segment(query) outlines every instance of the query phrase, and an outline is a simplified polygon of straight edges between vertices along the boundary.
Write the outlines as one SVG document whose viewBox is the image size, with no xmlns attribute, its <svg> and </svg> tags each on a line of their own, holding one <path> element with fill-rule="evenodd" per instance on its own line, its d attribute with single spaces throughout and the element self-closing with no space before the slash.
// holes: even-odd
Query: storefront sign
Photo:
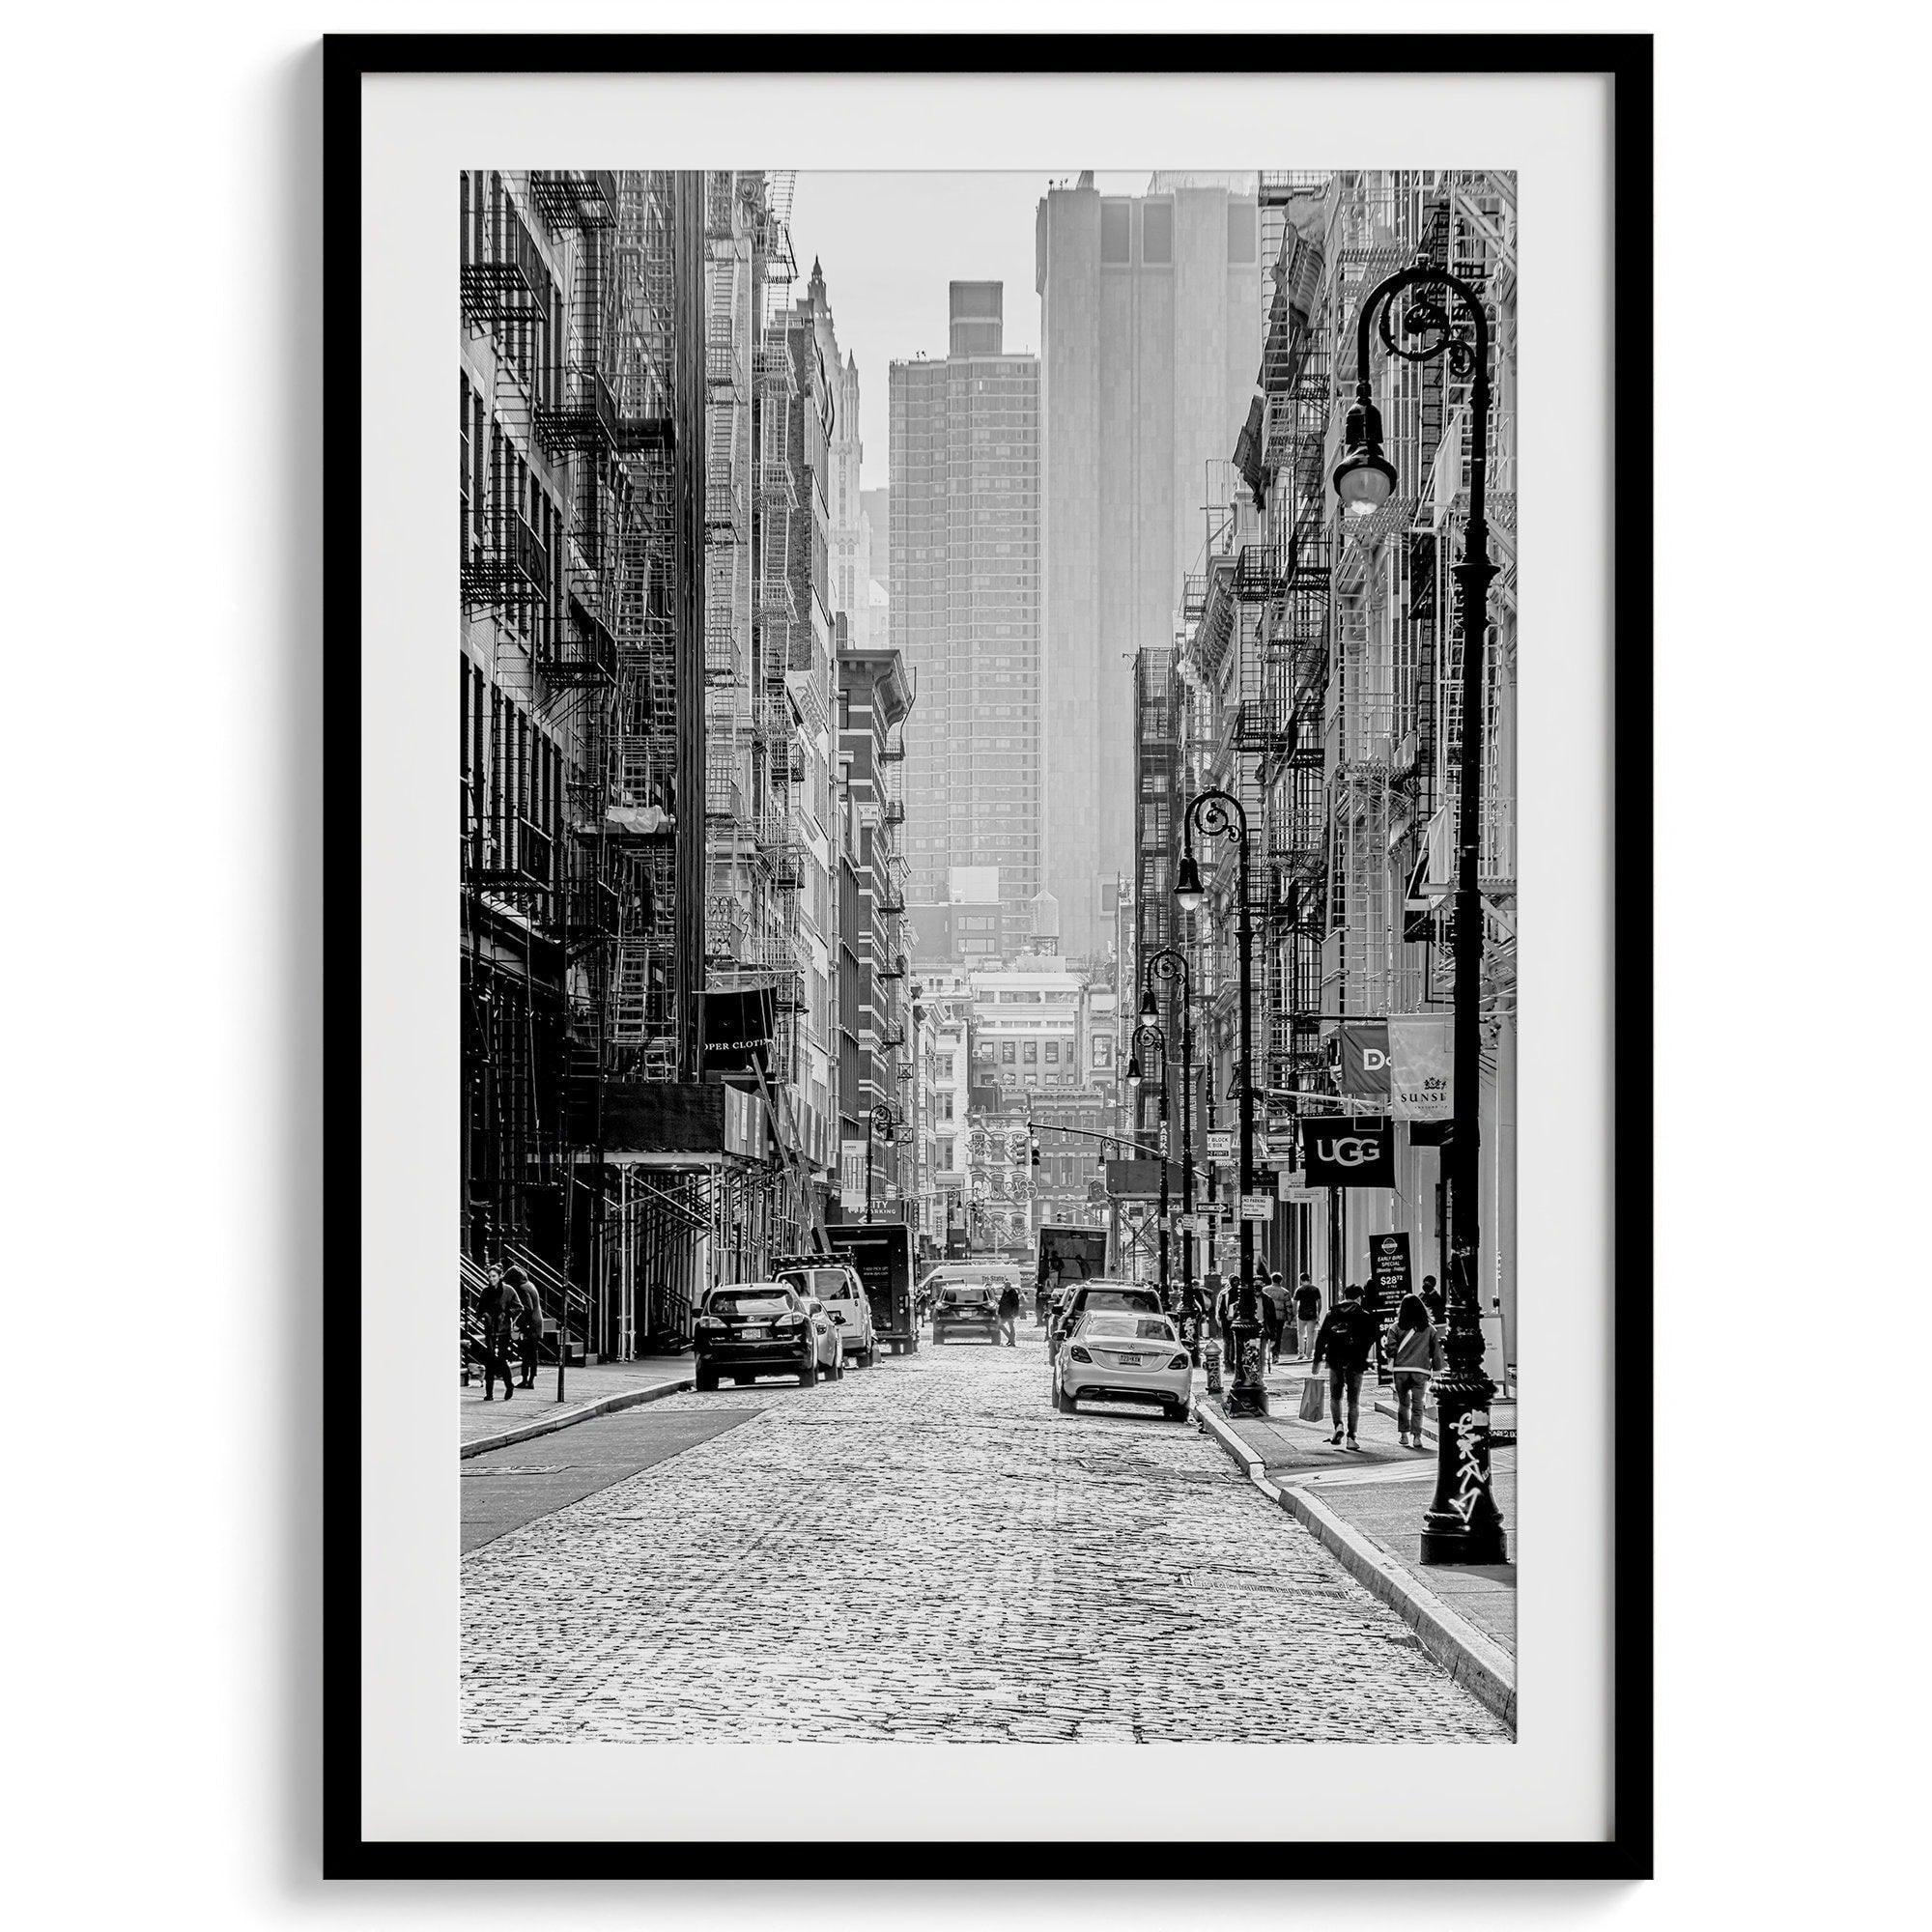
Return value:
<svg viewBox="0 0 1932 1932">
<path fill-rule="evenodd" d="M 1394 1176 L 1392 1122 L 1387 1116 L 1357 1116 L 1306 1122 L 1302 1128 L 1303 1172 L 1309 1185 L 1352 1188 L 1393 1187 Z"/>
<path fill-rule="evenodd" d="M 750 1075 L 768 1065 L 776 1013 L 775 988 L 768 986 L 704 993 L 701 998 L 701 1068 L 706 1075 Z"/>
<path fill-rule="evenodd" d="M 1409 1292 L 1411 1286 L 1409 1236 L 1406 1232 L 1392 1232 L 1373 1236 L 1369 1243 L 1372 1268 L 1381 1309 L 1393 1311 Z"/>
</svg>

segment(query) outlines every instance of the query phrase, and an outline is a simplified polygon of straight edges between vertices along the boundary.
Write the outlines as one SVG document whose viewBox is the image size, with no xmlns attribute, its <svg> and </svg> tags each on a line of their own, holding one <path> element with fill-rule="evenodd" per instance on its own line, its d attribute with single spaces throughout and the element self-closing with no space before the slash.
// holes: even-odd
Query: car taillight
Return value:
<svg viewBox="0 0 1932 1932">
<path fill-rule="evenodd" d="M 694 1327 L 698 1330 L 715 1329 L 721 1329 L 726 1325 L 720 1318 L 709 1316 L 699 1317 Z"/>
<path fill-rule="evenodd" d="M 780 1329 L 794 1330 L 804 1328 L 807 1320 L 802 1314 L 792 1313 L 780 1318 L 774 1325 Z"/>
<path fill-rule="evenodd" d="M 1178 1353 L 1170 1361 L 1168 1366 L 1170 1370 L 1180 1370 L 1189 1367 L 1189 1356 L 1184 1353 Z"/>
<path fill-rule="evenodd" d="M 1086 1349 L 1077 1344 L 1071 1344 L 1068 1351 L 1071 1359 L 1085 1363 L 1091 1363 L 1093 1358 Z"/>
</svg>

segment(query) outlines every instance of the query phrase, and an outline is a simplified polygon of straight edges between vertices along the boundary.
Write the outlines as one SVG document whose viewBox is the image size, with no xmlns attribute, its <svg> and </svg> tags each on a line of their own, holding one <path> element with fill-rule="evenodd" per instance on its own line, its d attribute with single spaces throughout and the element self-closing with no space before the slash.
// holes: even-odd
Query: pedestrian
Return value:
<svg viewBox="0 0 1932 1932">
<path fill-rule="evenodd" d="M 1271 1366 L 1278 1366 L 1284 1335 L 1290 1314 L 1288 1291 L 1282 1275 L 1277 1269 L 1268 1276 L 1263 1301 L 1263 1310 L 1265 1323 L 1267 1350 Z"/>
<path fill-rule="evenodd" d="M 510 1361 L 510 1351 L 522 1306 L 521 1298 L 499 1270 L 493 1269 L 478 1297 L 477 1312 L 482 1330 L 481 1347 L 486 1378 L 484 1402 L 494 1401 L 495 1381 L 501 1377 L 504 1401 L 512 1400 L 514 1381 Z"/>
<path fill-rule="evenodd" d="M 1235 1364 L 1235 1341 L 1234 1330 L 1236 1318 L 1239 1290 L 1237 1278 L 1228 1277 L 1222 1283 L 1214 1301 L 1213 1318 L 1220 1339 L 1223 1362 L 1232 1370 Z"/>
<path fill-rule="evenodd" d="M 1353 1283 L 1344 1286 L 1341 1301 L 1325 1316 L 1315 1341 L 1311 1368 L 1319 1371 L 1325 1357 L 1328 1366 L 1333 1445 L 1344 1442 L 1344 1402 L 1346 1397 L 1347 1447 L 1357 1449 L 1359 1399 L 1363 1374 L 1372 1355 L 1380 1367 L 1381 1340 L 1379 1328 L 1362 1305 L 1361 1289 Z"/>
<path fill-rule="evenodd" d="M 517 1303 L 512 1313 L 520 1333 L 523 1357 L 522 1389 L 530 1390 L 534 1387 L 542 1327 L 542 1306 L 535 1286 L 519 1266 L 513 1265 L 504 1272 L 503 1282 L 515 1293 Z"/>
<path fill-rule="evenodd" d="M 1446 1305 L 1445 1297 L 1434 1275 L 1424 1275 L 1420 1291 L 1420 1297 L 1433 1322 L 1440 1323 L 1445 1319 Z"/>
<path fill-rule="evenodd" d="M 1020 1307 L 1020 1298 L 1016 1287 L 1009 1278 L 1002 1292 L 998 1306 L 998 1311 L 1006 1344 L 1009 1347 L 1016 1348 L 1016 1322 Z"/>
<path fill-rule="evenodd" d="M 1408 1294 L 1403 1299 L 1397 1318 L 1391 1352 L 1397 1405 L 1399 1436 L 1404 1445 L 1423 1449 L 1422 1428 L 1425 1401 L 1432 1377 L 1442 1370 L 1444 1359 L 1442 1344 L 1420 1294 Z"/>
<path fill-rule="evenodd" d="M 1321 1293 L 1303 1269 L 1293 1298 L 1293 1308 L 1297 1325 L 1298 1356 L 1305 1360 L 1312 1352 L 1321 1312 Z"/>
</svg>

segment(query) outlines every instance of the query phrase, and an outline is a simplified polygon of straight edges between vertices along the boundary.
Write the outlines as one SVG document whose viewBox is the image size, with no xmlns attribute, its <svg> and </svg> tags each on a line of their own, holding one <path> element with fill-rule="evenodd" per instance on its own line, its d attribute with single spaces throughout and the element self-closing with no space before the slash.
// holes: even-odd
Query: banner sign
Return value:
<svg viewBox="0 0 1932 1932">
<path fill-rule="evenodd" d="M 708 991 L 701 996 L 701 1071 L 707 1075 L 750 1075 L 768 1065 L 776 1014 L 776 988 L 766 986 L 724 991 Z"/>
<path fill-rule="evenodd" d="M 1379 1306 L 1386 1311 L 1395 1311 L 1403 1297 L 1410 1292 L 1411 1277 L 1410 1272 L 1409 1236 L 1406 1232 L 1391 1232 L 1371 1236 L 1369 1244 L 1373 1274 L 1378 1291 Z"/>
<path fill-rule="evenodd" d="M 1302 1128 L 1303 1171 L 1309 1186 L 1355 1188 L 1393 1187 L 1394 1176 L 1392 1121 L 1385 1115 L 1305 1121 Z"/>
<path fill-rule="evenodd" d="M 1339 1035 L 1339 1090 L 1344 1096 L 1351 1099 L 1386 1102 L 1390 1094 L 1390 1022 L 1384 1018 L 1343 1022 Z"/>
<path fill-rule="evenodd" d="M 1453 1052 L 1452 1020 L 1447 1016 L 1396 1016 L 1387 1022 L 1389 1048 L 1389 1079 L 1387 1088 L 1393 1118 L 1411 1121 L 1446 1120 L 1453 1112 Z"/>
</svg>

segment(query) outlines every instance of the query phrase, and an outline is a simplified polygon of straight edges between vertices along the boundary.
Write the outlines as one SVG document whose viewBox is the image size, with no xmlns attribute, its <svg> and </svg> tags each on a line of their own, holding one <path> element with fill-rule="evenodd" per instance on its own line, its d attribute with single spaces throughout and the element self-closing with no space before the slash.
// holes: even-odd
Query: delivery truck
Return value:
<svg viewBox="0 0 1932 1932">
<path fill-rule="evenodd" d="M 895 1353 L 917 1352 L 919 1338 L 913 1296 L 913 1230 L 904 1223 L 826 1223 L 825 1233 L 832 1249 L 854 1266 L 865 1286 L 871 1308 L 875 1342 Z"/>
<path fill-rule="evenodd" d="M 1106 1265 L 1107 1235 L 1101 1230 L 1045 1224 L 1038 1231 L 1036 1263 L 1036 1320 L 1044 1324 L 1053 1293 L 1059 1286 L 1104 1275 Z"/>
</svg>

